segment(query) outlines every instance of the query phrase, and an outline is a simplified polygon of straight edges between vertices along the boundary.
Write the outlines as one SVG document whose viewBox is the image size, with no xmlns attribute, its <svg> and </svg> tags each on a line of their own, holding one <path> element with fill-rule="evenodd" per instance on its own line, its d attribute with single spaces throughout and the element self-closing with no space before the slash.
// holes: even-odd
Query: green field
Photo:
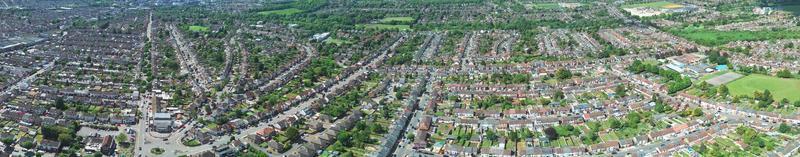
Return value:
<svg viewBox="0 0 800 157">
<path fill-rule="evenodd" d="M 393 30 L 411 30 L 409 25 L 397 25 L 379 24 L 365 24 L 361 25 L 358 25 L 356 26 L 357 28 L 372 29 Z"/>
<path fill-rule="evenodd" d="M 671 9 L 681 8 L 684 6 L 682 5 L 670 2 L 664 1 L 657 1 L 659 2 L 654 2 L 635 4 L 629 4 L 621 6 L 624 8 L 628 8 L 647 7 L 652 8 Z"/>
<path fill-rule="evenodd" d="M 760 41 L 765 40 L 788 39 L 796 39 L 800 38 L 800 32 L 785 30 L 775 30 L 753 31 L 721 31 L 710 29 L 706 29 L 701 26 L 699 27 L 674 28 L 668 30 L 668 32 L 695 42 L 699 44 L 710 46 L 715 46 L 725 44 L 734 41 Z"/>
<path fill-rule="evenodd" d="M 326 43 L 335 44 L 339 45 L 346 44 L 350 44 L 354 43 L 351 41 L 339 39 L 329 38 L 323 41 Z"/>
<path fill-rule="evenodd" d="M 257 13 L 260 15 L 291 15 L 303 12 L 304 11 L 299 9 L 293 8 L 288 8 L 290 9 L 273 10 L 267 11 L 263 11 Z"/>
<path fill-rule="evenodd" d="M 779 101 L 785 97 L 791 101 L 795 101 L 800 100 L 800 80 L 796 79 L 789 79 L 781 78 L 758 74 L 752 74 L 726 84 L 730 91 L 731 95 L 748 95 L 752 96 L 755 91 L 763 91 L 766 89 L 770 91 L 774 97 L 775 101 Z"/>
<path fill-rule="evenodd" d="M 390 23 L 394 22 L 409 23 L 413 22 L 415 19 L 412 17 L 387 17 L 382 19 L 378 22 L 383 23 Z"/>
<path fill-rule="evenodd" d="M 204 26 L 203 26 L 191 25 L 193 26 L 189 26 L 189 30 L 191 31 L 198 32 L 205 32 L 209 31 L 209 28 Z"/>
<path fill-rule="evenodd" d="M 537 9 L 557 9 L 562 7 L 558 4 L 560 3 L 536 3 L 532 5 L 534 6 L 533 7 Z"/>
</svg>

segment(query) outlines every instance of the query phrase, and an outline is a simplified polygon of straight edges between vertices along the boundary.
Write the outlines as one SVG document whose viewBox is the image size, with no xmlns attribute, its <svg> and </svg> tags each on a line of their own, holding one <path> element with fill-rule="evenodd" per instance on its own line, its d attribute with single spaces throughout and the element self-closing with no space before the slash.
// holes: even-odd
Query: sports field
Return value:
<svg viewBox="0 0 800 157">
<path fill-rule="evenodd" d="M 711 46 L 722 45 L 734 41 L 759 41 L 764 40 L 787 39 L 795 39 L 800 38 L 800 32 L 789 30 L 772 30 L 750 31 L 722 31 L 700 27 L 693 26 L 681 28 L 672 28 L 667 31 L 673 34 L 704 45 Z"/>
<path fill-rule="evenodd" d="M 409 23 L 414 21 L 414 18 L 412 17 L 387 17 L 382 19 L 378 22 L 383 23 L 400 22 L 405 23 Z"/>
<path fill-rule="evenodd" d="M 647 7 L 651 8 L 670 9 L 676 9 L 684 7 L 683 5 L 678 4 L 670 2 L 664 1 L 659 1 L 655 2 L 643 3 L 637 4 L 633 4 L 623 5 L 622 8 L 630 8 Z"/>
<path fill-rule="evenodd" d="M 533 8 L 540 9 L 557 9 L 562 7 L 558 4 L 560 3 L 536 3 L 532 5 L 535 7 Z"/>
<path fill-rule="evenodd" d="M 193 26 L 189 26 L 189 30 L 191 31 L 198 32 L 205 32 L 209 31 L 209 28 L 204 26 L 203 26 L 191 25 Z"/>
<path fill-rule="evenodd" d="M 300 13 L 304 11 L 299 9 L 293 8 L 288 8 L 290 9 L 273 10 L 267 11 L 262 11 L 257 13 L 260 15 L 273 15 L 271 14 L 280 15 L 290 15 Z"/>
<path fill-rule="evenodd" d="M 356 25 L 357 28 L 373 29 L 390 30 L 411 30 L 409 25 L 397 25 L 379 24 L 364 24 L 362 25 Z"/>
<path fill-rule="evenodd" d="M 727 83 L 742 77 L 743 75 L 736 73 L 731 72 L 729 73 L 723 73 L 715 77 L 706 80 L 707 83 L 714 85 L 719 85 Z M 714 74 L 709 74 L 712 75 L 718 74 L 716 73 Z"/>
<path fill-rule="evenodd" d="M 788 79 L 769 76 L 765 75 L 756 74 L 752 74 L 734 81 L 727 84 L 731 95 L 748 95 L 752 96 L 755 91 L 763 91 L 767 89 L 771 92 L 775 100 L 779 101 L 784 98 L 794 101 L 800 100 L 800 79 Z"/>
</svg>

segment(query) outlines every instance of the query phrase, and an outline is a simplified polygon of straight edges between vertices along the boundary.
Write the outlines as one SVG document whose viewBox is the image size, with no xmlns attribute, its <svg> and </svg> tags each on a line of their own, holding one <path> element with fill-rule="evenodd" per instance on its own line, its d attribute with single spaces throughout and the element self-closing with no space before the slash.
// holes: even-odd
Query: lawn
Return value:
<svg viewBox="0 0 800 157">
<path fill-rule="evenodd" d="M 691 27 L 679 28 L 674 28 L 667 30 L 668 32 L 695 42 L 699 44 L 710 46 L 716 46 L 726 44 L 733 41 L 759 41 L 766 40 L 789 39 L 796 39 L 800 38 L 800 32 L 787 30 L 773 30 L 751 31 L 722 31 L 705 28 L 701 26 L 689 26 Z"/>
<path fill-rule="evenodd" d="M 791 79 L 781 78 L 758 74 L 751 74 L 727 84 L 731 95 L 748 95 L 752 96 L 755 91 L 760 91 L 769 90 L 772 94 L 775 100 L 779 101 L 784 98 L 794 101 L 800 100 L 800 90 L 800 80 L 796 79 Z"/>
<path fill-rule="evenodd" d="M 535 7 L 533 8 L 540 9 L 557 9 L 562 7 L 558 4 L 560 3 L 536 3 L 532 5 Z"/>
<path fill-rule="evenodd" d="M 304 12 L 303 11 L 303 10 L 298 9 L 294 8 L 290 8 L 286 9 L 277 10 L 263 11 L 259 12 L 256 14 L 263 15 L 291 15 Z"/>
<path fill-rule="evenodd" d="M 656 1 L 658 2 L 641 3 L 637 4 L 633 4 L 623 5 L 622 8 L 628 8 L 647 7 L 652 8 L 671 9 L 681 8 L 684 6 L 682 5 L 670 2 L 664 1 Z"/>
<path fill-rule="evenodd" d="M 346 44 L 350 44 L 354 43 L 351 41 L 339 39 L 329 38 L 323 41 L 326 43 L 339 45 Z"/>
<path fill-rule="evenodd" d="M 403 30 L 403 31 L 407 30 L 411 30 L 409 25 L 397 25 L 379 24 L 365 24 L 361 25 L 357 25 L 357 28 L 373 29 L 390 30 Z"/>
<path fill-rule="evenodd" d="M 209 31 L 209 28 L 204 26 L 191 25 L 193 26 L 189 26 L 189 30 L 195 32 L 205 32 Z"/>
<path fill-rule="evenodd" d="M 409 23 L 413 22 L 415 19 L 412 17 L 387 17 L 382 19 L 378 22 L 383 23 L 390 23 L 394 22 Z"/>
</svg>

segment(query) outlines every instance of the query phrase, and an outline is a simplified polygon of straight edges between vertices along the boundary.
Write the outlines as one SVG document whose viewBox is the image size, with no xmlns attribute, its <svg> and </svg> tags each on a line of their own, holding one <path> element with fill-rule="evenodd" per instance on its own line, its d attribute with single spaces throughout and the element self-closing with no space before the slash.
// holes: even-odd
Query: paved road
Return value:
<svg viewBox="0 0 800 157">
<path fill-rule="evenodd" d="M 3 91 L 4 94 L 9 95 L 13 93 L 11 92 L 21 88 L 21 86 L 24 84 L 28 85 L 37 79 L 37 76 L 43 73 L 53 69 L 55 62 L 60 58 L 56 58 L 47 64 L 46 64 L 40 69 L 36 72 L 20 80 L 16 83 L 14 85 L 10 86 Z"/>
<path fill-rule="evenodd" d="M 209 89 L 211 82 L 212 84 L 211 78 L 207 71 L 198 61 L 195 52 L 191 49 L 189 44 L 185 42 L 182 36 L 176 26 L 173 24 L 168 26 L 171 35 L 174 40 L 172 40 L 173 47 L 177 47 L 178 53 L 176 54 L 182 69 L 187 71 L 194 76 L 190 80 L 191 84 L 196 95 L 200 95 Z"/>
</svg>

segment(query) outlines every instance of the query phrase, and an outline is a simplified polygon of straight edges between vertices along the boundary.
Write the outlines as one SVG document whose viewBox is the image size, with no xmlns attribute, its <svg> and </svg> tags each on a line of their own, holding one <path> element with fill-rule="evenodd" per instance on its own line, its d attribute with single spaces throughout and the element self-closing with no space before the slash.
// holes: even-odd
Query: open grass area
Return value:
<svg viewBox="0 0 800 157">
<path fill-rule="evenodd" d="M 378 22 L 383 23 L 390 23 L 394 22 L 409 23 L 413 22 L 415 19 L 412 17 L 385 17 Z"/>
<path fill-rule="evenodd" d="M 189 30 L 195 32 L 205 32 L 209 31 L 209 28 L 204 26 L 191 25 L 193 26 L 189 26 Z"/>
<path fill-rule="evenodd" d="M 390 30 L 399 30 L 403 31 L 407 30 L 411 30 L 410 26 L 408 25 L 397 25 L 379 24 L 361 24 L 363 25 L 359 25 L 355 26 L 358 28 L 365 29 L 371 29 Z"/>
<path fill-rule="evenodd" d="M 722 45 L 734 41 L 758 41 L 767 40 L 790 39 L 800 39 L 800 32 L 788 30 L 773 30 L 751 31 L 722 31 L 706 28 L 702 26 L 689 26 L 691 27 L 669 29 L 668 32 L 703 45 L 712 46 Z"/>
<path fill-rule="evenodd" d="M 560 3 L 534 3 L 533 6 L 534 8 L 539 9 L 557 9 L 562 7 L 558 4 Z"/>
<path fill-rule="evenodd" d="M 339 45 L 346 44 L 350 44 L 354 43 L 351 41 L 339 39 L 329 38 L 323 41 L 326 43 Z"/>
<path fill-rule="evenodd" d="M 670 9 L 675 9 L 685 7 L 682 5 L 670 2 L 664 1 L 658 1 L 656 2 L 643 3 L 635 4 L 631 4 L 623 5 L 622 8 L 628 8 L 647 7 L 651 8 Z"/>
<path fill-rule="evenodd" d="M 772 94 L 775 100 L 780 100 L 786 98 L 791 101 L 795 101 L 800 100 L 800 80 L 796 79 L 791 79 L 781 78 L 770 76 L 758 74 L 752 74 L 726 84 L 730 91 L 731 95 L 748 95 L 752 96 L 755 91 L 760 91 L 769 90 Z"/>
<path fill-rule="evenodd" d="M 260 15 L 291 15 L 304 12 L 303 11 L 303 10 L 298 9 L 294 8 L 290 8 L 286 9 L 277 10 L 263 11 L 257 13 Z"/>
</svg>

